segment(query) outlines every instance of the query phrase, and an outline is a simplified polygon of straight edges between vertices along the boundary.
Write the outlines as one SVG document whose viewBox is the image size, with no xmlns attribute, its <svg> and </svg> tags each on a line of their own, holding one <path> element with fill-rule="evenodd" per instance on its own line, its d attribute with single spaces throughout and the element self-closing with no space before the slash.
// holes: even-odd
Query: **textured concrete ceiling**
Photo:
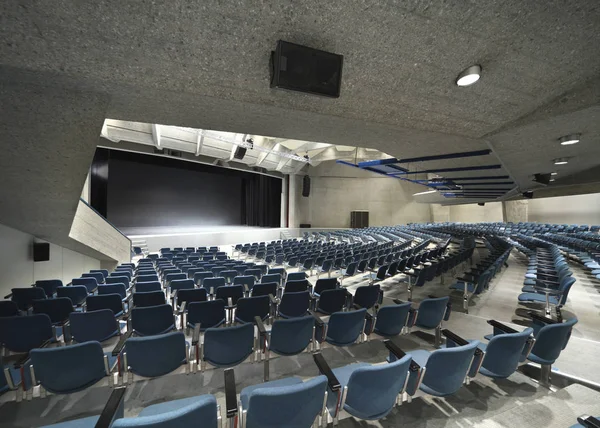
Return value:
<svg viewBox="0 0 600 428">
<path fill-rule="evenodd" d="M 374 148 L 401 158 L 492 148 L 495 155 L 463 162 L 486 164 L 495 156 L 523 191 L 532 187 L 529 174 L 553 169 L 548 163 L 553 157 L 574 155 L 577 160 L 564 169 L 556 185 L 569 177 L 571 186 L 598 180 L 582 172 L 599 165 L 600 49 L 600 3 L 589 1 L 415 1 L 260 1 L 77 2 L 65 0 L 51 2 L 10 0 L 0 3 L 0 83 L 11 90 L 11 97 L 3 99 L 3 124 L 11 129 L 10 139 L 3 135 L 2 145 L 27 143 L 48 151 L 44 185 L 27 187 L 27 196 L 16 195 L 6 187 L 18 185 L 19 180 L 0 183 L 0 198 L 11 207 L 0 215 L 0 220 L 23 230 L 42 230 L 31 226 L 36 222 L 62 231 L 74 208 L 104 117 Z M 269 89 L 268 60 L 278 38 L 345 55 L 341 98 L 329 99 Z M 475 62 L 483 66 L 482 80 L 469 88 L 458 88 L 453 82 L 460 71 Z M 66 111 L 74 111 L 87 117 L 81 121 L 74 115 L 59 127 L 74 138 L 42 132 Z M 561 150 L 554 140 L 570 132 L 583 132 L 582 144 Z M 44 108 L 20 105 L 19 97 L 33 91 Z M 63 171 L 71 171 L 81 181 L 65 187 Z M 27 167 L 31 164 L 12 156 L 3 158 L 3 163 Z M 20 127 L 40 130 L 36 139 L 29 130 L 12 125 L 16 109 Z M 44 195 L 60 187 L 57 202 Z M 44 201 L 31 212 L 27 199 Z M 78 157 L 66 150 L 73 145 L 82 149 Z M 15 155 L 29 156 L 29 152 L 16 148 Z M 49 220 L 50 207 L 61 213 Z"/>
</svg>

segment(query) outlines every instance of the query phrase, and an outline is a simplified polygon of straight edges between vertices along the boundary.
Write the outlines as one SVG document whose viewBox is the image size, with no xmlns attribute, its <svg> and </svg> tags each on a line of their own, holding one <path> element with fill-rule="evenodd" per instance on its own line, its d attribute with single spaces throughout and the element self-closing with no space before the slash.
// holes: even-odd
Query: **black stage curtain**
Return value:
<svg viewBox="0 0 600 428">
<path fill-rule="evenodd" d="M 244 214 L 245 224 L 249 226 L 270 227 L 280 227 L 281 203 L 282 180 L 277 178 L 267 176 L 260 174 L 249 174 L 243 184 L 243 195 L 242 210 Z"/>
</svg>

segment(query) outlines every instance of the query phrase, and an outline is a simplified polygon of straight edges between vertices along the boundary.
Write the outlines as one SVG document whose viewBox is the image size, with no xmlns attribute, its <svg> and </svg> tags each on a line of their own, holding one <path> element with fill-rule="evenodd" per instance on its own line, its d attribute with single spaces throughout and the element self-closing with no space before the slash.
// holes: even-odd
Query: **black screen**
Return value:
<svg viewBox="0 0 600 428">
<path fill-rule="evenodd" d="M 33 254 L 34 262 L 49 261 L 50 257 L 50 244 L 48 243 L 34 243 L 33 248 Z"/>
<path fill-rule="evenodd" d="M 281 88 L 315 94 L 330 97 L 340 97 L 340 92 L 343 56 L 287 42 L 279 40 L 274 54 L 273 61 L 273 73 L 271 86 Z"/>
<path fill-rule="evenodd" d="M 230 226 L 243 225 L 263 227 L 280 227 L 280 219 L 282 182 L 280 178 L 166 157 L 98 148 L 91 170 L 90 182 L 92 207 L 103 215 L 119 229 L 152 227 L 205 226 Z"/>
</svg>

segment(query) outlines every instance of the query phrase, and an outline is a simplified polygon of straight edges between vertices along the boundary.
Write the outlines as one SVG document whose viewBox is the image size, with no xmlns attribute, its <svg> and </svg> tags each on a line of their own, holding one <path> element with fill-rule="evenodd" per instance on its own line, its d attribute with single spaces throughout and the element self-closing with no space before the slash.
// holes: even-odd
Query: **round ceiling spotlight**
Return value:
<svg viewBox="0 0 600 428">
<path fill-rule="evenodd" d="M 554 182 L 557 180 L 554 179 L 550 179 L 549 182 Z"/>
<path fill-rule="evenodd" d="M 577 144 L 580 140 L 581 134 L 577 133 L 573 134 L 572 134 L 560 137 L 558 140 L 559 141 L 561 145 L 570 145 Z"/>
<path fill-rule="evenodd" d="M 554 161 L 553 161 L 555 165 L 563 165 L 568 164 L 569 158 L 556 158 L 558 159 L 554 159 Z"/>
<path fill-rule="evenodd" d="M 477 82 L 480 78 L 482 69 L 480 65 L 472 65 L 463 71 L 459 74 L 456 80 L 456 85 L 463 87 L 465 86 L 469 86 Z"/>
<path fill-rule="evenodd" d="M 551 176 L 554 176 L 558 174 L 557 172 L 553 172 L 552 171 Z"/>
</svg>

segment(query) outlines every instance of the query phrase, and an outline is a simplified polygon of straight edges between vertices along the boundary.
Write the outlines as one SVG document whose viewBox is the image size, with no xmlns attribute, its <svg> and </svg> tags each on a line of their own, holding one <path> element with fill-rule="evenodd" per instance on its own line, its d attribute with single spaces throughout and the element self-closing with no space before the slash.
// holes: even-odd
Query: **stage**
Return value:
<svg viewBox="0 0 600 428">
<path fill-rule="evenodd" d="M 212 246 L 227 246 L 242 243 L 287 239 L 300 236 L 299 231 L 302 229 L 276 228 L 267 228 L 243 226 L 166 226 L 162 227 L 143 227 L 122 228 L 121 231 L 131 239 L 134 246 L 146 246 L 148 252 L 158 252 L 160 248 Z"/>
</svg>

